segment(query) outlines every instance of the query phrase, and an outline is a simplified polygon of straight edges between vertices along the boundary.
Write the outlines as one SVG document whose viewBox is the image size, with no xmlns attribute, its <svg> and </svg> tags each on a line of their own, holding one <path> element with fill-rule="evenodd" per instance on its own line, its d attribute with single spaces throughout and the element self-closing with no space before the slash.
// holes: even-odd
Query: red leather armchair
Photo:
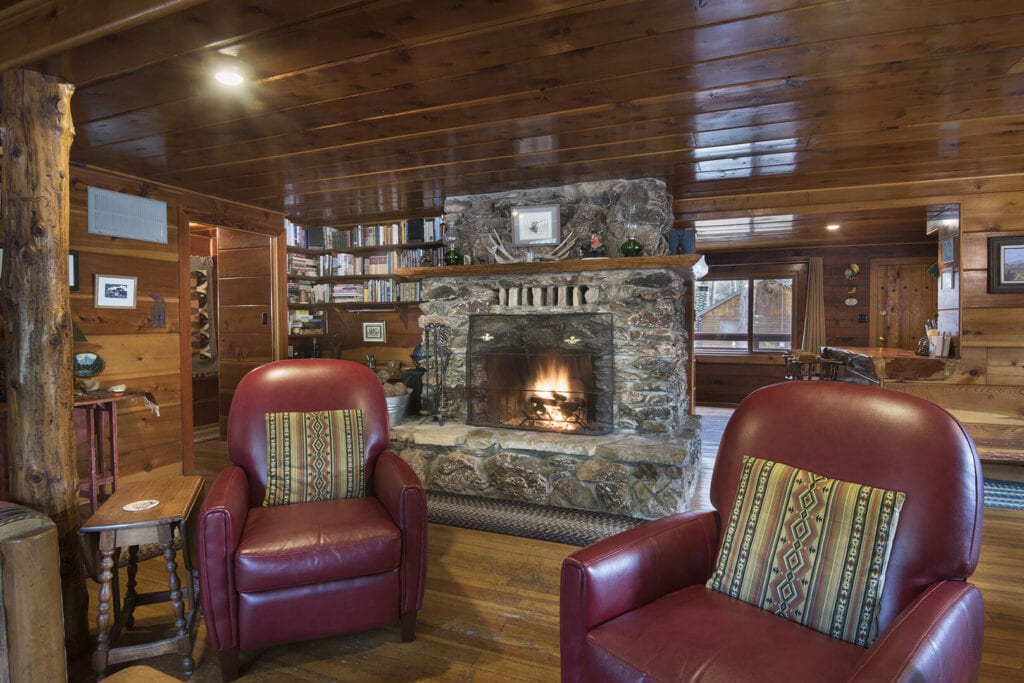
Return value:
<svg viewBox="0 0 1024 683">
<path fill-rule="evenodd" d="M 212 648 L 220 653 L 223 678 L 228 681 L 238 676 L 239 652 L 400 623 L 402 641 L 413 640 L 416 615 L 422 603 L 425 568 L 426 506 L 422 484 L 410 467 L 390 450 L 386 402 L 376 374 L 358 363 L 324 358 L 272 362 L 246 374 L 236 389 L 228 421 L 228 453 L 232 464 L 214 480 L 202 506 L 198 532 L 199 572 L 202 607 Z M 265 412 L 362 409 L 368 493 L 365 497 L 269 507 L 262 506 L 267 478 Z"/>
<path fill-rule="evenodd" d="M 982 477 L 974 444 L 961 425 L 940 407 L 910 395 L 848 383 L 803 381 L 773 385 L 754 392 L 738 406 L 724 433 L 711 482 L 712 510 L 692 511 L 654 521 L 577 551 L 563 562 L 561 593 L 561 664 L 563 681 L 929 681 L 965 681 L 977 678 L 981 655 L 984 609 L 980 590 L 965 581 L 976 567 L 981 540 L 982 514 Z M 743 455 L 766 458 L 840 479 L 906 492 L 906 498 L 895 535 L 878 617 L 879 636 L 868 649 L 833 638 L 705 587 L 714 568 L 724 524 L 735 498 Z"/>
</svg>

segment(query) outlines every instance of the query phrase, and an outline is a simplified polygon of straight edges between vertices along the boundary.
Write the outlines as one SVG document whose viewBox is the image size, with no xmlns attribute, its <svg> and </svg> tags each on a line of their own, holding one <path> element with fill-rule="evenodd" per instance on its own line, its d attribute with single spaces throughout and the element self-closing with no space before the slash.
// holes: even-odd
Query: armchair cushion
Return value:
<svg viewBox="0 0 1024 683">
<path fill-rule="evenodd" d="M 739 486 L 723 535 L 716 568 L 706 586 L 833 637 L 867 648 L 877 635 L 877 613 L 896 526 L 905 497 L 903 493 L 833 479 L 809 471 L 744 455 Z"/>
<path fill-rule="evenodd" d="M 305 412 L 271 412 L 265 414 L 267 441 L 267 484 L 263 506 L 274 506 L 365 496 L 365 483 L 363 447 L 363 414 L 361 410 L 325 410 Z"/>
<path fill-rule="evenodd" d="M 591 629 L 585 637 L 578 677 L 571 680 L 583 681 L 843 681 L 865 652 L 863 648 L 824 635 L 697 584 L 676 591 Z"/>
<path fill-rule="evenodd" d="M 348 579 L 385 573 L 398 569 L 402 556 L 402 533 L 377 498 L 365 497 L 297 505 L 251 508 L 247 516 L 235 558 L 235 586 L 239 593 L 252 593 L 308 585 L 312 586 Z"/>
</svg>

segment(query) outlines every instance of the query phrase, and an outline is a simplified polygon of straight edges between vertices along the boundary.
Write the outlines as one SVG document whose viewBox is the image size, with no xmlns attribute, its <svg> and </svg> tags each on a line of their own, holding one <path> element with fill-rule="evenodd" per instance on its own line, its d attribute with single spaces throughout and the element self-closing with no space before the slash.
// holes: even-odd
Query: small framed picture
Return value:
<svg viewBox="0 0 1024 683">
<path fill-rule="evenodd" d="M 989 293 L 1024 293 L 1024 236 L 1002 236 L 988 238 L 988 259 Z"/>
<path fill-rule="evenodd" d="M 363 338 L 363 342 L 382 343 L 386 342 L 386 325 L 384 321 L 377 321 L 373 322 L 362 322 Z"/>
<path fill-rule="evenodd" d="M 134 309 L 136 305 L 136 290 L 137 278 L 132 276 L 122 276 L 95 274 L 95 296 L 94 307 L 99 308 L 113 308 Z"/>
<path fill-rule="evenodd" d="M 941 240 L 940 245 L 940 256 L 942 265 L 952 265 L 955 261 L 955 243 L 953 237 Z"/>
<path fill-rule="evenodd" d="M 69 287 L 70 291 L 79 291 L 79 253 L 75 250 L 69 250 Z"/>
<path fill-rule="evenodd" d="M 560 237 L 560 205 L 514 206 L 511 212 L 513 244 L 517 246 L 529 246 L 558 245 Z"/>
</svg>

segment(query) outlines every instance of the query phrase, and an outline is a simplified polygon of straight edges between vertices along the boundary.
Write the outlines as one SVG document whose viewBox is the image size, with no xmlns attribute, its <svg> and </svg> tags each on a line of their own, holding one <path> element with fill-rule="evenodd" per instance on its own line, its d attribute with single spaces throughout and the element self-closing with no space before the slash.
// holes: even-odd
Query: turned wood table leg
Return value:
<svg viewBox="0 0 1024 683">
<path fill-rule="evenodd" d="M 137 601 L 138 546 L 129 546 L 128 553 L 128 559 L 126 571 L 127 580 L 126 585 L 126 590 L 124 602 L 125 610 L 125 627 L 129 629 L 133 628 L 135 623 L 134 616 L 134 611 Z"/>
<path fill-rule="evenodd" d="M 110 634 L 112 623 L 111 604 L 114 561 L 113 557 L 114 551 L 112 539 L 107 539 L 106 534 L 102 534 L 100 546 L 100 571 L 99 578 L 100 586 L 98 595 L 97 616 L 97 649 L 93 656 L 93 668 L 97 675 L 97 680 L 102 679 L 107 665 L 108 653 L 110 649 Z"/>
<path fill-rule="evenodd" d="M 163 555 L 168 575 L 169 595 L 175 620 L 176 637 L 179 643 L 184 642 L 189 643 L 188 625 L 184 607 L 184 597 L 177 571 L 176 553 L 173 544 L 173 533 L 163 546 Z M 194 662 L 191 656 L 191 646 L 183 657 L 184 670 L 187 677 L 192 676 Z"/>
</svg>

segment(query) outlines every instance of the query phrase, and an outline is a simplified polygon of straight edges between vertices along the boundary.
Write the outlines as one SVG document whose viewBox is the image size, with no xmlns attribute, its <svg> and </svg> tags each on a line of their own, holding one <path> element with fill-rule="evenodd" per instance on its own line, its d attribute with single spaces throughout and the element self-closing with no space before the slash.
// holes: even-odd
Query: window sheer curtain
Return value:
<svg viewBox="0 0 1024 683">
<path fill-rule="evenodd" d="M 809 258 L 806 306 L 803 334 L 801 346 L 804 350 L 818 354 L 826 342 L 823 285 L 823 257 L 814 256 Z"/>
</svg>

